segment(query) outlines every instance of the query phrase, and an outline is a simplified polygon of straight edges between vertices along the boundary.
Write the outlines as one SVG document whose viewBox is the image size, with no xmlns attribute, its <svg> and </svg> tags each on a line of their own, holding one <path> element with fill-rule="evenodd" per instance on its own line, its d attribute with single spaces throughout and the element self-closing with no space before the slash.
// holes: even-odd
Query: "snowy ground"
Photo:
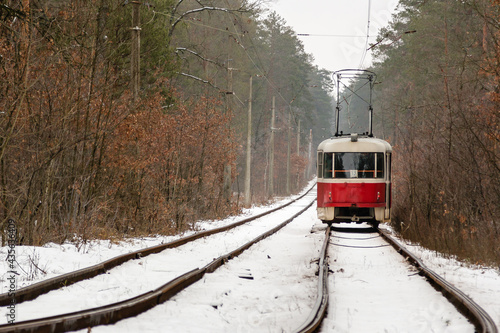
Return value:
<svg viewBox="0 0 500 333">
<path fill-rule="evenodd" d="M 318 257 L 322 245 L 323 233 L 310 233 L 310 222 L 314 217 L 316 211 L 312 207 L 302 216 L 293 221 L 279 232 L 254 246 L 213 273 L 206 275 L 203 279 L 170 300 L 134 318 L 124 320 L 114 325 L 94 328 L 93 332 L 122 332 L 155 331 L 160 327 L 163 332 L 290 332 L 305 321 L 315 301 L 317 264 L 313 259 Z"/>
<path fill-rule="evenodd" d="M 444 278 L 458 288 L 463 291 L 487 312 L 491 317 L 500 331 L 500 267 L 496 268 L 477 266 L 472 266 L 466 263 L 451 258 L 447 258 L 441 254 L 413 244 L 406 244 L 408 249 L 419 257 L 426 266 Z"/>
<path fill-rule="evenodd" d="M 311 209 L 277 234 L 263 241 L 169 301 L 135 318 L 124 320 L 114 325 L 94 328 L 92 332 L 152 331 L 213 332 L 288 332 L 302 323 L 314 301 L 317 264 L 311 260 L 317 257 L 321 246 L 324 226 L 315 218 L 315 209 Z M 329 248 L 331 269 L 335 272 L 330 276 L 330 307 L 328 317 L 323 327 L 323 332 L 406 332 L 425 331 L 470 332 L 472 328 L 444 304 L 424 297 L 418 285 L 407 286 L 405 281 L 421 279 L 395 263 L 403 261 L 387 247 L 366 250 L 333 245 Z M 280 223 L 285 214 L 294 215 L 289 211 L 250 225 L 240 231 L 231 231 L 220 237 L 204 239 L 197 243 L 130 262 L 116 268 L 114 272 L 41 296 L 37 300 L 16 305 L 16 321 L 103 304 L 132 296 L 151 289 L 179 273 L 177 260 L 191 267 L 201 266 L 203 260 L 200 254 L 206 252 L 206 260 L 213 258 L 232 248 L 237 240 L 252 238 L 274 223 Z M 19 287 L 94 264 L 118 255 L 172 240 L 179 237 L 149 237 L 115 244 L 107 241 L 91 242 L 79 248 L 73 244 L 48 244 L 43 247 L 16 247 L 16 257 L 21 267 L 17 281 Z M 417 246 L 410 246 L 411 251 L 419 255 L 427 266 L 443 276 L 470 296 L 492 316 L 500 328 L 500 273 L 498 269 L 468 266 Z M 244 215 L 221 221 L 205 221 L 198 224 L 200 230 L 226 225 L 271 208 L 261 207 L 245 211 Z M 359 300 L 382 289 L 392 290 L 389 298 L 377 305 L 377 299 Z M 0 292 L 7 292 L 7 262 L 1 261 L 0 266 Z M 361 240 L 362 244 L 377 245 L 380 239 Z M 65 297 L 70 294 L 77 295 L 79 302 L 68 302 Z M 293 207 L 304 206 L 316 193 L 312 194 Z M 347 238 L 367 238 L 369 234 L 348 234 Z M 339 244 L 351 244 L 352 240 L 338 238 L 333 241 Z M 411 316 L 398 310 L 412 305 Z M 8 248 L 4 247 L 0 249 L 0 257 L 6 258 Z M 372 315 L 372 309 L 389 316 Z M 6 316 L 1 315 L 0 323 L 7 323 Z M 0 313 L 7 313 L 7 308 L 0 308 Z M 388 322 L 387 318 L 398 319 L 394 322 Z M 91 290 L 95 296 L 87 297 Z M 141 277 L 132 275 L 132 270 Z"/>
<path fill-rule="evenodd" d="M 331 332 L 474 332 L 474 327 L 453 306 L 422 277 L 418 275 L 418 271 L 379 236 L 372 228 L 362 225 L 343 225 L 332 231 L 332 239 L 329 251 L 331 273 L 329 278 L 332 294 L 329 304 L 328 315 L 322 326 L 322 331 Z"/>
</svg>

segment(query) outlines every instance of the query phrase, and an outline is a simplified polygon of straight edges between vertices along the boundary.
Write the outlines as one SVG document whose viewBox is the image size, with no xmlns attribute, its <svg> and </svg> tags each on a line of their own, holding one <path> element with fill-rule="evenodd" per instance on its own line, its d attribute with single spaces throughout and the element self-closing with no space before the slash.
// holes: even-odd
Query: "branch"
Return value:
<svg viewBox="0 0 500 333">
<path fill-rule="evenodd" d="M 195 13 L 197 13 L 205 11 L 219 11 L 228 13 L 237 12 L 245 12 L 249 11 L 247 10 L 242 6 L 237 9 L 231 9 L 216 7 L 210 7 L 204 6 L 206 7 L 196 8 L 198 9 L 189 10 L 180 15 L 171 25 L 169 33 L 169 37 L 172 37 L 174 31 L 177 24 L 181 22 L 185 17 Z M 174 15 L 180 4 L 183 0 L 179 0 L 177 4 L 174 9 L 173 14 Z"/>
<path fill-rule="evenodd" d="M 214 64 L 221 67 L 225 68 L 224 65 L 218 62 L 204 57 L 195 51 L 185 48 L 181 47 L 177 47 L 179 48 L 176 48 L 176 54 L 180 53 L 179 52 L 179 51 L 183 51 L 188 52 L 196 56 L 204 61 L 206 61 Z"/>
<path fill-rule="evenodd" d="M 174 7 L 172 11 L 172 14 L 170 18 L 170 23 L 172 27 L 173 24 L 174 14 L 177 12 L 178 8 L 184 0 L 179 0 L 175 6 Z M 168 34 L 171 36 L 171 33 Z M 171 30 L 173 30 L 172 28 Z"/>
<path fill-rule="evenodd" d="M 223 90 L 209 81 L 202 79 L 193 75 L 181 72 L 177 72 L 177 74 L 188 77 L 206 84 L 208 84 L 218 90 L 222 92 Z"/>
</svg>

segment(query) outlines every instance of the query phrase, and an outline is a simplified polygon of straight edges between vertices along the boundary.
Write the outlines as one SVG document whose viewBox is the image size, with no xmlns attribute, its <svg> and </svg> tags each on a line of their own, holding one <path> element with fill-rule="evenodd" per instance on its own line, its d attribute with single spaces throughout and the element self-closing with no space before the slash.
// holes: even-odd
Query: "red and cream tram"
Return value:
<svg viewBox="0 0 500 333">
<path fill-rule="evenodd" d="M 373 137 L 372 130 L 372 92 L 376 77 L 375 73 L 365 70 L 346 69 L 334 73 L 333 77 L 337 85 L 336 128 L 335 136 L 320 143 L 317 153 L 317 214 L 319 219 L 326 223 L 353 222 L 368 222 L 377 227 L 380 222 L 390 222 L 391 194 L 391 159 L 392 147 L 388 142 Z M 358 114 L 366 114 L 368 118 L 368 131 L 360 135 L 354 133 L 345 135 L 340 129 L 340 121 L 349 118 L 356 101 L 358 106 Z M 342 110 L 343 119 L 340 116 Z"/>
<path fill-rule="evenodd" d="M 318 146 L 317 213 L 319 219 L 326 223 L 351 222 L 368 222 L 376 226 L 381 222 L 390 221 L 391 193 L 391 155 L 392 149 L 389 143 L 383 140 L 355 134 L 349 136 L 341 136 L 325 140 Z"/>
</svg>

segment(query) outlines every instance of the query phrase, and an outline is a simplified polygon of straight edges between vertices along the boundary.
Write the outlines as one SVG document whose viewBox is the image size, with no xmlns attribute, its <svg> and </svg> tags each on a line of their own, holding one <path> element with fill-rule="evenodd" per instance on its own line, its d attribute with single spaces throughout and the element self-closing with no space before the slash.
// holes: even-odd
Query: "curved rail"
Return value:
<svg viewBox="0 0 500 333">
<path fill-rule="evenodd" d="M 374 228 L 397 252 L 406 258 L 419 270 L 419 274 L 426 277 L 430 283 L 448 299 L 475 327 L 477 332 L 490 333 L 498 333 L 497 327 L 492 319 L 487 312 L 483 309 L 468 296 L 445 280 L 440 276 L 428 268 L 414 255 L 401 245 L 384 230 Z M 318 286 L 318 293 L 316 302 L 308 318 L 295 332 L 300 333 L 306 333 L 315 332 L 319 327 L 326 313 L 328 301 L 328 265 L 326 260 L 327 250 L 331 229 L 329 226 L 326 231 L 326 236 L 321 253 Z"/>
<path fill-rule="evenodd" d="M 315 332 L 319 327 L 323 319 L 326 314 L 328 303 L 328 268 L 327 253 L 331 230 L 332 227 L 328 226 L 325 233 L 325 240 L 320 254 L 318 280 L 318 292 L 315 304 L 309 316 L 306 320 L 295 332 L 300 333 L 306 333 Z"/>
<path fill-rule="evenodd" d="M 311 203 L 290 218 L 280 224 L 257 237 L 251 241 L 228 253 L 215 259 L 204 267 L 195 269 L 182 275 L 162 286 L 156 289 L 130 299 L 104 306 L 52 317 L 36 319 L 12 324 L 0 325 L 0 333 L 7 332 L 60 332 L 76 330 L 88 328 L 94 326 L 112 324 L 122 319 L 133 317 L 166 301 L 179 292 L 199 280 L 207 273 L 212 272 L 256 243 L 275 233 L 310 208 L 315 201 L 315 198 Z"/>
<path fill-rule="evenodd" d="M 315 184 L 302 195 L 287 203 L 262 213 L 225 226 L 201 232 L 170 242 L 150 247 L 115 257 L 100 263 L 78 270 L 57 276 L 16 290 L 15 297 L 16 305 L 25 301 L 32 300 L 41 295 L 49 292 L 104 273 L 111 269 L 124 263 L 124 262 L 153 254 L 158 253 L 166 249 L 175 248 L 195 240 L 208 236 L 230 230 L 241 225 L 257 219 L 288 206 L 306 195 L 313 189 Z M 0 306 L 8 306 L 12 301 L 12 296 L 8 293 L 0 294 Z"/>
<path fill-rule="evenodd" d="M 401 245 L 384 230 L 380 229 L 377 229 L 380 235 L 388 242 L 389 242 L 396 251 L 405 257 L 420 271 L 420 275 L 425 276 L 434 287 L 439 291 L 469 320 L 474 324 L 477 332 L 492 333 L 497 333 L 498 331 L 494 322 L 487 312 L 483 309 L 469 297 L 461 291 L 445 280 L 440 276 L 425 266 L 420 260 Z"/>
</svg>

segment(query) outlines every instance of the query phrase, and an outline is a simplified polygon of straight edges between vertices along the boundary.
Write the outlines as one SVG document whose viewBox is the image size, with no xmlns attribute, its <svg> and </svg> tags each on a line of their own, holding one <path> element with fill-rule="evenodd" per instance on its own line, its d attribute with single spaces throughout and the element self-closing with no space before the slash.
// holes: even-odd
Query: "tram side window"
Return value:
<svg viewBox="0 0 500 333">
<path fill-rule="evenodd" d="M 334 162 L 334 178 L 384 178 L 384 160 L 383 153 L 355 153 L 347 152 L 345 153 L 335 153 Z"/>
<path fill-rule="evenodd" d="M 389 180 L 391 180 L 391 154 L 387 154 L 387 169 L 388 175 L 387 175 Z"/>
<path fill-rule="evenodd" d="M 331 153 L 324 153 L 324 173 L 323 178 L 333 178 L 333 154 Z"/>
<path fill-rule="evenodd" d="M 384 178 L 384 154 L 382 153 L 376 153 L 376 178 Z"/>
<path fill-rule="evenodd" d="M 317 155 L 317 165 L 318 163 L 317 170 L 317 174 L 318 178 L 322 178 L 323 174 L 323 152 L 318 152 Z"/>
</svg>

